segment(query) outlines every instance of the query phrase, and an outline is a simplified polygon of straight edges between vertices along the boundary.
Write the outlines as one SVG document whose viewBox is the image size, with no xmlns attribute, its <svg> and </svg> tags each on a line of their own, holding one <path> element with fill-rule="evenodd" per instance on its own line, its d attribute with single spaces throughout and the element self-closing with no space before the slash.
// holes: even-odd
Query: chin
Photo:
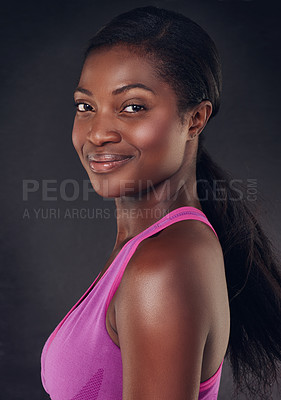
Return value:
<svg viewBox="0 0 281 400">
<path fill-rule="evenodd" d="M 135 197 L 138 193 L 138 188 L 136 188 L 130 184 L 125 185 L 121 186 L 120 181 L 110 182 L 110 179 L 101 179 L 101 180 L 94 178 L 91 176 L 89 176 L 93 188 L 96 193 L 100 196 L 104 198 Z"/>
</svg>

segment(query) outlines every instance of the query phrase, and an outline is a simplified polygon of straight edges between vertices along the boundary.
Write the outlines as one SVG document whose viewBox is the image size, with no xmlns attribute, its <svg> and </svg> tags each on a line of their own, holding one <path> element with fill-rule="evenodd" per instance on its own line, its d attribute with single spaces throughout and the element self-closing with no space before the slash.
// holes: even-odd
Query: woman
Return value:
<svg viewBox="0 0 281 400">
<path fill-rule="evenodd" d="M 216 47 L 206 32 L 191 20 L 177 13 L 153 7 L 145 7 L 132 10 L 115 18 L 94 36 L 87 50 L 79 83 L 74 95 L 77 111 L 73 128 L 73 144 L 96 192 L 102 197 L 115 197 L 117 216 L 117 237 L 111 256 L 93 284 L 61 322 L 46 342 L 42 354 L 42 383 L 53 400 L 115 399 L 132 400 L 169 399 L 178 400 L 217 399 L 223 360 L 228 354 L 238 389 L 246 389 L 256 397 L 266 398 L 267 389 L 276 378 L 278 363 L 281 359 L 280 320 L 281 279 L 270 244 L 246 202 L 223 171 L 212 161 L 202 144 L 202 132 L 208 121 L 218 112 L 221 92 L 221 67 Z"/>
</svg>

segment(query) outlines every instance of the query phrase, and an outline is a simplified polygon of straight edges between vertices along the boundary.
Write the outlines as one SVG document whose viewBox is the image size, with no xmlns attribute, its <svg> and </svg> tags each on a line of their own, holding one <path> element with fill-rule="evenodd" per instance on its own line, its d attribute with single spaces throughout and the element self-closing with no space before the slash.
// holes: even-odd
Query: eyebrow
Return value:
<svg viewBox="0 0 281 400">
<path fill-rule="evenodd" d="M 113 95 L 117 95 L 135 88 L 141 88 L 141 89 L 149 91 L 155 94 L 155 92 L 150 88 L 145 85 L 140 83 L 135 83 L 137 84 L 132 84 L 126 85 L 114 90 L 112 93 Z M 77 87 L 74 92 L 80 92 L 86 94 L 86 95 L 91 96 L 93 95 L 91 91 L 88 90 L 81 87 Z"/>
<path fill-rule="evenodd" d="M 145 90 L 148 91 L 153 92 L 151 93 L 155 94 L 153 90 L 145 85 L 140 83 L 135 83 L 137 84 L 132 84 L 126 85 L 113 91 L 112 93 L 113 95 L 117 95 L 130 90 L 134 88 L 140 88 Z"/>
</svg>

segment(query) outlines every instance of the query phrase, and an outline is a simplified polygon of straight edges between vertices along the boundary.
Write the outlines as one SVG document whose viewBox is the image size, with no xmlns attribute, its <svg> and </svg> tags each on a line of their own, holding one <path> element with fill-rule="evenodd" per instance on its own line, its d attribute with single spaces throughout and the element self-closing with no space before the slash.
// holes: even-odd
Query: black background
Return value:
<svg viewBox="0 0 281 400">
<path fill-rule="evenodd" d="M 206 145 L 214 159 L 237 179 L 253 190 L 257 189 L 265 200 L 261 218 L 265 230 L 280 251 L 280 173 L 281 169 L 280 146 L 280 24 L 277 2 L 241 1 L 110 1 L 49 1 L 40 2 L 8 2 L 1 5 L 1 163 L 1 229 L 1 364 L 0 385 L 1 399 L 9 400 L 26 399 L 30 400 L 47 399 L 40 382 L 40 353 L 47 337 L 72 306 L 90 285 L 107 260 L 115 241 L 116 228 L 113 199 L 102 199 L 92 192 L 87 200 L 82 184 L 88 180 L 72 145 L 71 132 L 74 113 L 72 94 L 79 77 L 83 52 L 90 37 L 113 16 L 137 6 L 154 5 L 182 12 L 205 28 L 216 43 L 222 58 L 224 83 L 221 110 L 205 129 Z M 223 368 L 219 399 L 230 400 L 232 381 L 229 366 L 226 361 Z M 39 187 L 24 200 L 23 185 L 28 180 L 36 181 Z M 73 182 L 78 183 L 79 197 L 72 201 Z M 44 184 L 54 189 L 47 194 L 55 200 L 47 200 L 42 189 Z M 92 215 L 85 218 L 82 213 L 75 217 L 75 211 L 84 209 Z M 50 208 L 55 210 L 52 218 Z"/>
</svg>

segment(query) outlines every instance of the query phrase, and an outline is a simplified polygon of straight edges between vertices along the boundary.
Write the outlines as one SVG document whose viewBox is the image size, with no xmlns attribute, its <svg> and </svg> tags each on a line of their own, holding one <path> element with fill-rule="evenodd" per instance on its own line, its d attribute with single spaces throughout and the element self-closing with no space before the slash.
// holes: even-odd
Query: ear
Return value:
<svg viewBox="0 0 281 400">
<path fill-rule="evenodd" d="M 202 132 L 208 121 L 211 115 L 212 111 L 212 103 L 208 100 L 204 100 L 199 104 L 194 107 L 188 114 L 189 114 L 189 123 L 188 136 L 188 140 L 192 140 Z"/>
</svg>

